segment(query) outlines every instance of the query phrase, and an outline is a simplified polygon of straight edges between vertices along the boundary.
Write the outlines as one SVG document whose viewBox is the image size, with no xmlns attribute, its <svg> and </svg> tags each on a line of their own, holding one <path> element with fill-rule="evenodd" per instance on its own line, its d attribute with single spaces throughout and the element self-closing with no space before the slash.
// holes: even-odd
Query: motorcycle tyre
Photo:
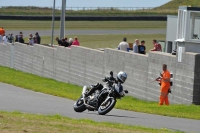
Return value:
<svg viewBox="0 0 200 133">
<path fill-rule="evenodd" d="M 83 97 L 81 96 L 74 104 L 74 111 L 78 112 L 82 112 L 86 110 L 86 106 L 84 105 L 84 101 L 82 104 L 78 105 L 79 100 Z"/>
<path fill-rule="evenodd" d="M 102 110 L 99 106 L 98 111 L 98 112 L 100 115 L 104 115 L 111 111 L 114 107 L 116 103 L 116 99 L 112 98 L 108 100 L 112 100 L 109 106 Z"/>
</svg>

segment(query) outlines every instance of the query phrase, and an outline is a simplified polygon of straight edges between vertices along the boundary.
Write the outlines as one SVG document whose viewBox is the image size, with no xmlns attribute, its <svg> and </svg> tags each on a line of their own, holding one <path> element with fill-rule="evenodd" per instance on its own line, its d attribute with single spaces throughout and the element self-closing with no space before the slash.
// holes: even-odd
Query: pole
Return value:
<svg viewBox="0 0 200 133">
<path fill-rule="evenodd" d="M 62 0 L 62 6 L 61 15 L 60 28 L 60 39 L 64 38 L 65 36 L 65 16 L 66 4 L 66 0 Z"/>
<path fill-rule="evenodd" d="M 51 45 L 53 48 L 53 44 L 54 34 L 54 25 L 55 11 L 55 0 L 53 0 L 53 5 L 52 18 L 52 30 L 51 41 Z"/>
</svg>

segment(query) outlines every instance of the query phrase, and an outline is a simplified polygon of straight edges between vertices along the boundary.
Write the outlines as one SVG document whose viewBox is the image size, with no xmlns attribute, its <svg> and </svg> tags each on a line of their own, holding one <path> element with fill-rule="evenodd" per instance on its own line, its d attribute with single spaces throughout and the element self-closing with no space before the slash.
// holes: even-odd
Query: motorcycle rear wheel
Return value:
<svg viewBox="0 0 200 133">
<path fill-rule="evenodd" d="M 111 111 L 114 107 L 116 103 L 116 99 L 112 98 L 111 98 L 107 100 L 106 103 L 100 105 L 99 109 L 98 107 L 98 112 L 100 115 L 104 115 Z"/>
<path fill-rule="evenodd" d="M 77 112 L 82 112 L 86 110 L 86 106 L 85 106 L 83 101 L 82 96 L 74 103 L 74 110 Z"/>
</svg>

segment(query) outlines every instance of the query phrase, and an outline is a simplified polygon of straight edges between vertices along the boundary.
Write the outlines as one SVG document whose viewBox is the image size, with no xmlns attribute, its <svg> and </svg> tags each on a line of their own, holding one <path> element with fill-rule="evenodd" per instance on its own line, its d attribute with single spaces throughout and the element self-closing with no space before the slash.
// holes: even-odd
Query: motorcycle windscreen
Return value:
<svg viewBox="0 0 200 133">
<path fill-rule="evenodd" d="M 120 84 L 115 84 L 114 87 L 115 91 L 121 96 L 123 95 L 123 86 Z"/>
</svg>

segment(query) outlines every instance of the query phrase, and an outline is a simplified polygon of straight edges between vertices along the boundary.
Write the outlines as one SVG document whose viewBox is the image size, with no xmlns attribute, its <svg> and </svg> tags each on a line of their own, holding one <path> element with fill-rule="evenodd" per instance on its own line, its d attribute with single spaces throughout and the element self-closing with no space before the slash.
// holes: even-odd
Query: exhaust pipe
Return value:
<svg viewBox="0 0 200 133">
<path fill-rule="evenodd" d="M 84 86 L 82 92 L 83 100 L 85 105 L 93 109 L 94 109 L 96 108 L 92 106 L 87 104 L 85 101 L 85 94 L 87 90 L 87 86 Z"/>
</svg>

